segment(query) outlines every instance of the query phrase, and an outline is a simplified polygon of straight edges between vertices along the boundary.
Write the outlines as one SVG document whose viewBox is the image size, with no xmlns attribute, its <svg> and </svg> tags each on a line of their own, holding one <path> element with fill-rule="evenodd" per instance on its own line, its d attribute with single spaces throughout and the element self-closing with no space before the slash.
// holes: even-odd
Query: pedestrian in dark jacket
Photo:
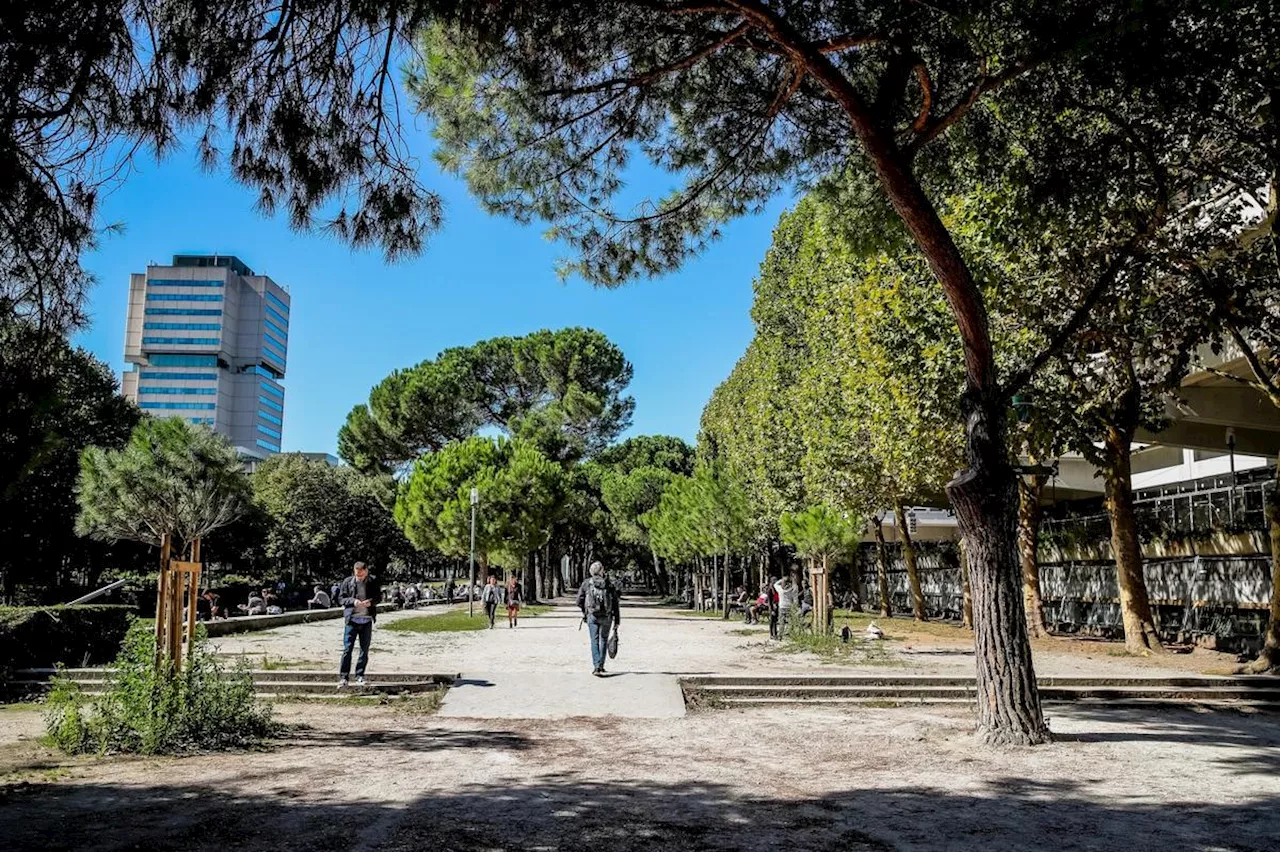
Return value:
<svg viewBox="0 0 1280 852">
<path fill-rule="evenodd" d="M 366 669 L 374 622 L 376 621 L 377 605 L 381 598 L 381 589 L 378 580 L 369 573 L 365 562 L 355 562 L 352 575 L 344 579 L 339 588 L 339 601 L 344 610 L 344 630 L 343 651 L 341 659 L 339 688 L 347 687 L 355 644 L 359 643 L 359 652 L 355 672 L 358 685 L 364 685 Z"/>
<path fill-rule="evenodd" d="M 611 628 L 615 631 L 620 620 L 620 591 L 606 576 L 602 563 L 596 561 L 590 565 L 588 578 L 579 589 L 576 602 L 588 626 L 593 664 L 593 675 L 603 676 Z"/>
</svg>

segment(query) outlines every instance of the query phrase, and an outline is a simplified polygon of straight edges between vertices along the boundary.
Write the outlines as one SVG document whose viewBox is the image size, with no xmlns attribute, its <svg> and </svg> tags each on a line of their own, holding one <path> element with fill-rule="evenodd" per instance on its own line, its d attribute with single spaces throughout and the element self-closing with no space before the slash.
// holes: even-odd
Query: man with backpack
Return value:
<svg viewBox="0 0 1280 852">
<path fill-rule="evenodd" d="M 615 630 L 620 620 L 620 593 L 615 585 L 606 577 L 603 564 L 597 561 L 590 565 L 588 578 L 579 589 L 577 596 L 577 604 L 588 626 L 591 648 L 594 675 L 603 676 L 611 630 Z"/>
</svg>

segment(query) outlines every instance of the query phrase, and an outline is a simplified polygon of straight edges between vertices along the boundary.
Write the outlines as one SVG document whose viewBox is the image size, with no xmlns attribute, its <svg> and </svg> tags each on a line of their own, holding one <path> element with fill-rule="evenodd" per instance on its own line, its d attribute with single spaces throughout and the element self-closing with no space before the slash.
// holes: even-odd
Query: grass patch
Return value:
<svg viewBox="0 0 1280 852">
<path fill-rule="evenodd" d="M 775 653 L 795 653 L 808 652 L 828 661 L 853 662 L 863 665 L 879 665 L 890 666 L 901 665 L 902 661 L 890 652 L 884 640 L 872 640 L 859 637 L 856 632 L 849 642 L 844 642 L 838 631 L 841 625 L 837 623 L 836 632 L 825 634 L 812 633 L 798 622 L 792 622 L 792 628 L 783 643 L 776 649 Z"/>
<path fill-rule="evenodd" d="M 703 618 L 719 620 L 725 620 L 721 610 L 698 611 L 692 610 L 679 610 L 675 613 L 680 616 L 695 618 Z"/>
<path fill-rule="evenodd" d="M 488 629 L 489 624 L 482 607 L 477 607 L 475 615 L 470 617 L 466 608 L 455 609 L 436 615 L 424 615 L 405 618 L 390 622 L 382 629 L 394 632 L 429 633 L 452 632 L 464 632 Z M 555 607 L 539 605 L 530 605 L 521 607 L 520 618 L 536 617 L 552 611 Z M 500 610 L 497 621 L 505 622 L 505 611 Z"/>
<path fill-rule="evenodd" d="M 767 628 L 741 628 L 729 631 L 731 635 L 742 636 L 755 636 L 768 633 L 769 632 Z"/>
<path fill-rule="evenodd" d="M 305 670 L 313 670 L 317 668 L 325 668 L 328 664 L 322 661 L 295 659 L 289 659 L 282 656 L 276 658 L 264 652 L 259 668 L 263 671 Z M 247 664 L 254 662 L 254 657 L 247 655 L 241 655 Z"/>
<path fill-rule="evenodd" d="M 876 613 L 836 609 L 833 614 L 834 628 L 837 632 L 847 622 L 852 630 L 856 633 L 865 629 L 870 623 L 875 622 L 885 633 L 885 640 L 894 641 L 902 641 L 908 638 L 907 634 L 917 637 L 924 635 L 967 642 L 972 640 L 972 633 L 961 626 L 952 623 L 940 621 L 914 622 L 909 616 L 904 618 L 895 617 L 885 618 Z"/>
</svg>

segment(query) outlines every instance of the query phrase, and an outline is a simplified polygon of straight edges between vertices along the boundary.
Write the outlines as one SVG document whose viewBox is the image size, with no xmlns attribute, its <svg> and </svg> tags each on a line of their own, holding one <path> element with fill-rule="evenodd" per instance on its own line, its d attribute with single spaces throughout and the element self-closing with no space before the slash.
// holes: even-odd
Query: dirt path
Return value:
<svg viewBox="0 0 1280 852">
<path fill-rule="evenodd" d="M 289 741 L 267 752 L 174 759 L 51 762 L 41 783 L 4 787 L 0 797 L 5 849 L 290 850 L 640 850 L 940 850 L 1274 850 L 1280 811 L 1280 729 L 1275 718 L 1221 713 L 1107 711 L 1102 717 L 1079 709 L 1056 711 L 1051 724 L 1061 741 L 1042 748 L 987 750 L 973 742 L 967 713 L 911 708 L 854 711 L 761 709 L 694 714 L 683 719 L 544 722 L 509 720 L 487 723 L 420 717 L 393 709 L 289 704 L 282 713 L 300 727 Z"/>
<path fill-rule="evenodd" d="M 881 623 L 891 639 L 873 656 L 840 661 L 824 660 L 808 653 L 782 653 L 763 627 L 748 627 L 738 618 L 728 620 L 678 615 L 676 611 L 629 600 L 623 610 L 617 671 L 679 674 L 748 672 L 766 674 L 819 670 L 830 673 L 881 674 L 894 671 L 922 675 L 972 675 L 974 666 L 971 637 L 965 630 L 941 624 L 914 625 L 904 619 Z M 419 633 L 375 630 L 369 673 L 404 671 L 455 673 L 508 671 L 590 671 L 587 634 L 576 610 L 563 602 L 554 612 L 522 620 L 514 631 L 500 620 L 497 629 L 456 633 Z M 1189 671 L 1228 672 L 1231 660 L 1222 654 L 1169 655 L 1144 659 L 1126 656 L 1117 644 L 1064 639 L 1038 641 L 1035 651 L 1036 672 L 1042 676 L 1092 675 L 1149 676 L 1183 674 Z M 340 622 L 318 622 L 218 638 L 215 643 L 225 655 L 247 654 L 257 664 L 264 659 L 293 668 L 336 671 L 342 628 Z M 380 629 L 400 619 L 440 615 L 440 608 L 421 611 L 389 613 L 379 618 Z"/>
</svg>

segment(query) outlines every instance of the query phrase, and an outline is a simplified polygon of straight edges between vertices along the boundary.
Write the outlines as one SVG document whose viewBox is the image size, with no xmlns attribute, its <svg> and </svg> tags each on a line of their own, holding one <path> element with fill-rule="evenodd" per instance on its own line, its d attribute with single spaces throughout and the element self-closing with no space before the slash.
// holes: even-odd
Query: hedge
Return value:
<svg viewBox="0 0 1280 852">
<path fill-rule="evenodd" d="M 129 625 L 132 607 L 117 605 L 79 605 L 75 606 L 19 607 L 0 606 L 0 678 L 12 670 L 33 667 L 45 667 L 60 663 L 73 667 L 108 663 L 117 656 Z"/>
</svg>

